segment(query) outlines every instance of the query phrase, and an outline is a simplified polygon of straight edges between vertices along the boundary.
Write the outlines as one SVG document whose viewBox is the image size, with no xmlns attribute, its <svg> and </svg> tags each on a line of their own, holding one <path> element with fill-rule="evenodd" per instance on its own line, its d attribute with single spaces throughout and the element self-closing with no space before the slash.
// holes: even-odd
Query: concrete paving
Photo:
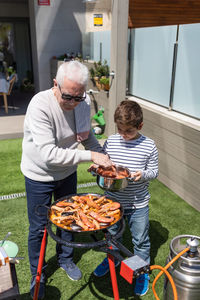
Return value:
<svg viewBox="0 0 200 300">
<path fill-rule="evenodd" d="M 7 97 L 8 99 L 8 114 L 5 113 L 5 110 L 3 104 L 3 100 L 1 96 L 0 99 L 0 140 L 5 139 L 10 139 L 19 138 L 23 136 L 23 126 L 25 114 L 29 103 L 34 94 L 33 92 L 22 92 L 18 89 L 14 89 L 11 95 Z"/>
<path fill-rule="evenodd" d="M 12 139 L 19 138 L 23 137 L 23 127 L 24 119 L 25 115 L 18 115 L 16 116 L 0 117 L 0 140 L 7 139 Z"/>
</svg>

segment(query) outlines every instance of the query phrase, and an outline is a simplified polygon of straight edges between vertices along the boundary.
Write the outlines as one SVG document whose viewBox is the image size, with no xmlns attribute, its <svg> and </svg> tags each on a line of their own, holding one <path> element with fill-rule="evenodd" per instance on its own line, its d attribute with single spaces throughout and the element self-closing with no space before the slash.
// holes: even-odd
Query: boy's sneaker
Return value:
<svg viewBox="0 0 200 300">
<path fill-rule="evenodd" d="M 137 279 L 136 277 L 135 289 L 134 287 L 134 293 L 137 295 L 142 296 L 146 294 L 149 288 L 149 279 L 150 281 L 149 275 L 145 273 L 145 274 L 140 275 Z"/>
<path fill-rule="evenodd" d="M 94 270 L 93 274 L 98 277 L 102 277 L 103 276 L 107 273 L 108 273 L 109 269 L 109 263 L 107 257 L 102 261 L 102 263 L 98 265 L 96 269 Z M 120 263 L 120 261 L 116 260 L 115 261 L 115 267 L 117 267 Z"/>
<path fill-rule="evenodd" d="M 46 276 L 43 272 L 41 275 L 40 284 L 38 296 L 38 299 L 43 299 L 45 295 L 45 290 L 46 280 Z M 34 296 L 34 295 L 36 280 L 36 276 L 33 276 L 31 280 L 30 289 L 30 293 L 32 300 Z"/>
<path fill-rule="evenodd" d="M 79 268 L 72 262 L 68 264 L 60 264 L 60 268 L 62 268 L 66 273 L 70 279 L 76 281 L 81 279 L 82 275 L 82 274 Z"/>
</svg>

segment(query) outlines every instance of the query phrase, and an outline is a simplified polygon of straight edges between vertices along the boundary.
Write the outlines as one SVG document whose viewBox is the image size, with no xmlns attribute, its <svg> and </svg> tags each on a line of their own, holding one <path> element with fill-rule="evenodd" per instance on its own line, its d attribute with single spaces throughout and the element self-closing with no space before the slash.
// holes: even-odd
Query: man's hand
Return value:
<svg viewBox="0 0 200 300">
<path fill-rule="evenodd" d="M 101 153 L 95 152 L 91 152 L 92 160 L 95 163 L 93 164 L 99 165 L 105 168 L 107 168 L 111 166 L 112 166 L 112 162 L 109 158 L 109 156 Z"/>
<path fill-rule="evenodd" d="M 95 164 L 91 164 L 87 171 L 90 172 L 96 172 L 96 171 L 99 166 Z"/>
</svg>

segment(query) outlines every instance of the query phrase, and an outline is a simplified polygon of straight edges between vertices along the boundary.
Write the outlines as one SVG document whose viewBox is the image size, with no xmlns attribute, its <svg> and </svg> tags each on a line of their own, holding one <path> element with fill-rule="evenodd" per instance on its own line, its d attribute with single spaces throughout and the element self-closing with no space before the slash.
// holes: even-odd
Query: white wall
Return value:
<svg viewBox="0 0 200 300">
<path fill-rule="evenodd" d="M 86 3 L 86 12 L 85 16 L 86 20 L 86 32 L 93 32 L 106 31 L 111 30 L 111 0 L 100 0 L 102 1 L 98 1 L 95 3 Z M 103 22 L 102 26 L 94 26 L 94 15 L 97 14 L 102 14 L 103 20 Z"/>
<path fill-rule="evenodd" d="M 52 87 L 50 67 L 50 61 L 53 56 L 60 56 L 67 52 L 81 52 L 81 46 L 82 34 L 85 30 L 85 4 L 80 0 L 67 1 L 65 0 L 50 0 L 50 6 L 38 6 L 38 0 L 29 0 L 29 8 L 30 18 L 31 34 L 33 58 L 34 76 L 34 80 L 36 88 L 36 91 L 47 89 Z"/>
</svg>

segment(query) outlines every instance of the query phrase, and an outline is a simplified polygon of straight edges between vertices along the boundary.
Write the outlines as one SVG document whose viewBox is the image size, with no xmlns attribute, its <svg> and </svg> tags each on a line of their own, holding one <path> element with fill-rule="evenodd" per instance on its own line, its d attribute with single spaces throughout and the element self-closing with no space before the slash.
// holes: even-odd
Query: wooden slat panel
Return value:
<svg viewBox="0 0 200 300">
<path fill-rule="evenodd" d="M 196 195 L 193 195 L 193 191 L 188 191 L 184 188 L 182 187 L 173 180 L 161 172 L 160 171 L 159 177 L 159 181 L 160 181 L 164 184 L 170 189 L 173 191 L 183 199 L 189 204 L 197 210 L 200 211 L 200 204 L 199 197 L 196 197 Z M 176 203 L 173 204 L 176 205 Z"/>
<path fill-rule="evenodd" d="M 168 115 L 167 116 L 167 112 L 163 113 L 163 112 L 159 113 L 158 111 L 154 109 L 150 109 L 140 103 L 142 107 L 145 120 L 152 122 L 152 126 L 158 126 L 168 130 L 170 132 L 174 133 L 179 136 L 183 137 L 183 138 L 195 143 L 195 144 L 200 146 L 200 134 L 199 130 L 200 130 L 199 126 L 195 126 L 194 124 L 188 123 L 186 121 L 182 121 L 179 119 L 173 118 Z"/>
<path fill-rule="evenodd" d="M 187 167 L 184 163 L 172 156 L 168 153 L 160 149 L 159 150 L 159 168 L 164 175 L 168 177 L 183 189 L 187 190 L 189 193 L 189 190 L 191 194 L 195 195 L 199 202 L 200 185 L 199 187 L 199 173 L 188 166 Z"/>
<path fill-rule="evenodd" d="M 153 124 L 145 120 L 145 125 L 143 130 L 145 131 L 145 135 L 152 137 L 155 141 L 158 148 L 163 151 L 167 153 L 182 163 L 183 163 L 185 168 L 189 167 L 190 168 L 197 172 L 199 172 L 200 168 L 200 147 L 193 142 L 193 143 L 175 134 L 169 132 L 163 128 L 156 127 L 151 125 Z"/>
<path fill-rule="evenodd" d="M 200 0 L 129 0 L 129 22 L 128 24 L 129 28 L 134 28 L 147 27 L 169 25 L 174 25 L 196 23 L 200 23 Z"/>
</svg>

